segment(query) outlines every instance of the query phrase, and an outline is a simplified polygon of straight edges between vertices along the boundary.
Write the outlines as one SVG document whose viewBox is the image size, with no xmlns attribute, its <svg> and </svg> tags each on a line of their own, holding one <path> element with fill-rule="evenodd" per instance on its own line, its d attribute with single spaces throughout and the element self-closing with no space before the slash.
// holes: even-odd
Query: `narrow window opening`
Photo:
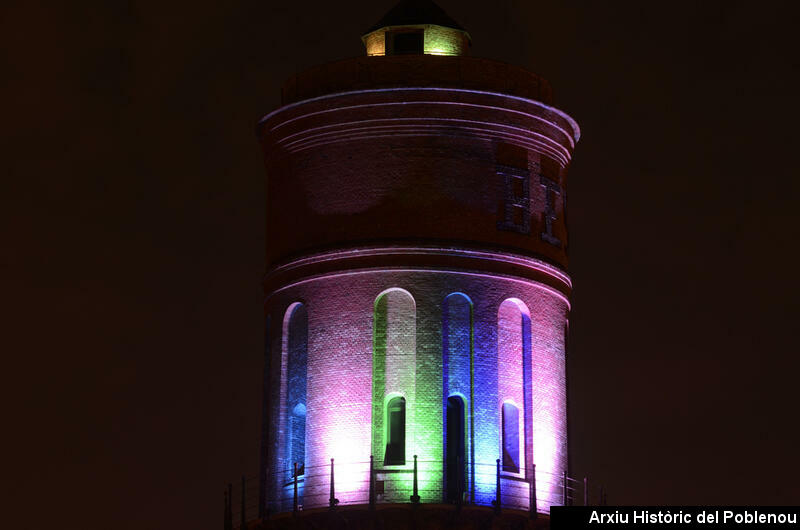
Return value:
<svg viewBox="0 0 800 530">
<path fill-rule="evenodd" d="M 405 465 L 405 414 L 406 402 L 404 398 L 400 397 L 395 397 L 389 401 L 387 408 L 387 441 L 385 450 L 384 461 L 385 465 Z"/>
<path fill-rule="evenodd" d="M 285 439 L 285 466 L 293 472 L 293 467 L 296 462 L 298 469 L 298 475 L 303 475 L 306 456 L 306 407 L 307 385 L 308 333 L 308 319 L 306 307 L 301 303 L 296 303 L 291 305 L 287 311 L 284 323 L 284 351 L 287 378 L 286 387 L 285 417 L 286 425 L 284 433 Z"/>
<path fill-rule="evenodd" d="M 465 450 L 465 408 L 463 399 L 458 396 L 449 396 L 447 402 L 446 460 L 447 472 L 447 501 L 456 503 L 464 493 L 466 485 L 465 471 L 466 467 Z"/>
<path fill-rule="evenodd" d="M 306 423 L 306 407 L 304 403 L 298 403 L 292 410 L 290 421 L 291 438 L 292 442 L 291 452 L 294 460 L 298 462 L 298 467 L 297 476 L 304 476 L 305 439 Z"/>
<path fill-rule="evenodd" d="M 387 55 L 420 54 L 424 54 L 424 40 L 422 31 L 406 31 L 394 33 L 386 33 L 386 45 Z"/>
<path fill-rule="evenodd" d="M 519 412 L 516 406 L 510 403 L 503 403 L 502 414 L 502 434 L 503 452 L 502 459 L 503 471 L 517 473 L 519 473 L 520 469 L 519 462 Z"/>
</svg>

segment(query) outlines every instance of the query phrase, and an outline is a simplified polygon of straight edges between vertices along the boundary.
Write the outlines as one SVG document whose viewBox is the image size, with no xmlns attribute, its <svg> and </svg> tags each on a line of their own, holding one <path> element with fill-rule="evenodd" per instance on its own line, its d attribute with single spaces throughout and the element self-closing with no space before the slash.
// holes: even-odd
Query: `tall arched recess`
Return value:
<svg viewBox="0 0 800 530">
<path fill-rule="evenodd" d="M 501 414 L 499 458 L 501 459 L 503 474 L 529 478 L 532 461 L 531 390 L 531 330 L 530 313 L 526 305 L 518 298 L 510 298 L 503 301 L 498 311 L 497 343 L 498 347 L 498 400 L 497 407 Z M 517 494 L 510 490 L 508 494 Z"/>
<path fill-rule="evenodd" d="M 472 439 L 473 425 L 472 403 L 473 399 L 473 304 L 469 297 L 462 293 L 452 293 L 444 299 L 442 310 L 443 399 L 444 465 L 443 473 L 444 481 L 444 502 L 453 502 L 465 493 L 472 493 L 472 464 L 474 460 Z"/>
<path fill-rule="evenodd" d="M 416 347 L 416 307 L 414 299 L 409 292 L 399 288 L 391 288 L 376 296 L 374 307 L 373 332 L 373 379 L 372 420 L 372 451 L 377 466 L 408 466 L 412 460 L 414 438 L 414 422 Z M 398 432 L 401 409 L 403 433 Z M 398 420 L 391 424 L 390 419 Z M 402 439 L 402 446 L 397 444 Z"/>
<path fill-rule="evenodd" d="M 283 361 L 286 371 L 286 396 L 283 413 L 284 422 L 283 445 L 284 462 L 287 470 L 292 470 L 296 462 L 298 467 L 298 476 L 303 476 L 306 459 L 306 417 L 308 342 L 308 317 L 306 307 L 301 303 L 294 303 L 286 311 L 283 323 L 282 351 Z M 290 480 L 293 473 L 289 471 L 286 479 Z M 302 489 L 298 492 L 302 495 Z"/>
</svg>

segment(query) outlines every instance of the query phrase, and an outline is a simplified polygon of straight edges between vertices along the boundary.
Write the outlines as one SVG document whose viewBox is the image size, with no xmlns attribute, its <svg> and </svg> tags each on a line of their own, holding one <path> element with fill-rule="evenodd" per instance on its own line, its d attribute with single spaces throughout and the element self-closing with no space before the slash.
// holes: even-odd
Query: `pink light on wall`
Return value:
<svg viewBox="0 0 800 530">
<path fill-rule="evenodd" d="M 530 350 L 530 313 L 526 305 L 518 298 L 510 298 L 501 303 L 498 313 L 497 349 L 498 353 L 498 408 L 507 403 L 513 405 L 518 411 L 517 433 L 507 433 L 505 425 L 501 424 L 504 436 L 517 441 L 518 445 L 515 452 L 518 456 L 514 465 L 519 471 L 510 471 L 504 461 L 504 472 L 522 477 L 526 475 L 525 471 L 528 463 L 525 457 L 526 428 L 530 418 L 526 412 L 524 387 L 524 358 Z M 500 452 L 507 458 L 510 448 L 504 445 Z"/>
</svg>

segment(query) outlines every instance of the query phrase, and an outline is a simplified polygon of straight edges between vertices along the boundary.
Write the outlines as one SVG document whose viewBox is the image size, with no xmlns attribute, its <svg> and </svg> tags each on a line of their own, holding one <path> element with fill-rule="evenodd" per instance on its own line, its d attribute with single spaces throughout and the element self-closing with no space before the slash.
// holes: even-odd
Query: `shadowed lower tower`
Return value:
<svg viewBox="0 0 800 530">
<path fill-rule="evenodd" d="M 332 458 L 335 464 L 334 495 L 340 505 L 377 503 L 408 503 L 414 491 L 414 455 L 417 459 L 417 490 L 420 502 L 488 505 L 500 495 L 502 507 L 526 510 L 545 513 L 563 500 L 559 479 L 567 468 L 565 345 L 571 285 L 567 273 L 566 172 L 579 131 L 573 119 L 551 106 L 551 89 L 545 80 L 518 67 L 468 56 L 470 35 L 431 1 L 403 0 L 363 36 L 367 56 L 319 66 L 290 78 L 282 88 L 282 106 L 262 119 L 258 129 L 267 167 L 267 273 L 265 277 L 265 309 L 268 323 L 261 503 L 264 514 L 292 511 L 297 487 L 297 502 L 304 510 L 330 506 Z"/>
</svg>

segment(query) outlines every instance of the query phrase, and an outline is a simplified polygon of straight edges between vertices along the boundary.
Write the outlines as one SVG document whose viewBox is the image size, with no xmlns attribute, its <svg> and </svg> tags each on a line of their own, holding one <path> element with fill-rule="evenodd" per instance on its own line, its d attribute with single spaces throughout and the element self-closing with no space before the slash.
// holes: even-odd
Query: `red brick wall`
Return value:
<svg viewBox="0 0 800 530">
<path fill-rule="evenodd" d="M 447 241 L 477 248 L 501 249 L 542 258 L 565 268 L 567 264 L 564 200 L 566 173 L 578 128 L 566 115 L 541 103 L 504 94 L 440 88 L 413 89 L 384 87 L 324 96 L 289 105 L 268 116 L 260 127 L 267 163 L 267 258 L 269 263 L 319 250 L 411 240 L 436 244 Z M 515 181 L 512 194 L 527 197 L 527 233 L 497 228 L 505 218 L 508 190 L 503 171 L 509 146 L 522 151 L 524 159 L 515 163 L 527 175 L 524 189 Z M 521 209 L 514 209 L 513 217 L 519 225 Z M 370 62 L 393 58 L 365 58 Z M 444 59 L 422 56 L 416 60 Z"/>
<path fill-rule="evenodd" d="M 286 386 L 281 324 L 287 307 L 301 301 L 308 310 L 306 464 L 302 501 L 308 506 L 327 504 L 329 458 L 337 458 L 337 497 L 344 502 L 367 502 L 367 459 L 375 450 L 373 367 L 373 317 L 375 297 L 389 288 L 409 291 L 415 303 L 414 367 L 386 378 L 414 382 L 407 401 L 407 463 L 415 453 L 423 461 L 443 460 L 442 305 L 447 294 L 463 292 L 474 302 L 474 368 L 473 439 L 476 463 L 491 471 L 500 452 L 500 379 L 516 401 L 526 401 L 519 414 L 526 421 L 524 463 L 536 463 L 540 509 L 558 502 L 560 493 L 548 473 L 561 473 L 567 466 L 567 433 L 564 334 L 571 285 L 566 275 L 568 242 L 565 220 L 566 171 L 579 131 L 570 117 L 540 101 L 550 102 L 550 86 L 539 77 L 503 63 L 464 57 L 403 56 L 359 58 L 320 67 L 292 78 L 284 88 L 285 106 L 264 118 L 258 128 L 267 166 L 267 258 L 270 268 L 265 279 L 265 310 L 270 319 L 269 426 L 265 448 L 270 474 L 283 466 L 281 446 L 286 428 L 285 399 Z M 531 345 L 530 366 L 509 368 L 498 361 L 498 309 L 509 298 L 519 299 L 530 311 Z M 441 466 L 421 483 L 424 501 L 441 501 Z M 292 492 L 282 485 L 286 476 L 272 477 L 267 494 L 273 501 Z M 494 490 L 494 480 L 476 480 L 478 502 L 487 502 Z M 526 485 L 509 482 L 504 488 L 524 497 Z M 529 390 L 507 387 L 522 384 L 520 373 L 530 373 Z M 272 505 L 287 510 L 291 501 Z"/>
</svg>

